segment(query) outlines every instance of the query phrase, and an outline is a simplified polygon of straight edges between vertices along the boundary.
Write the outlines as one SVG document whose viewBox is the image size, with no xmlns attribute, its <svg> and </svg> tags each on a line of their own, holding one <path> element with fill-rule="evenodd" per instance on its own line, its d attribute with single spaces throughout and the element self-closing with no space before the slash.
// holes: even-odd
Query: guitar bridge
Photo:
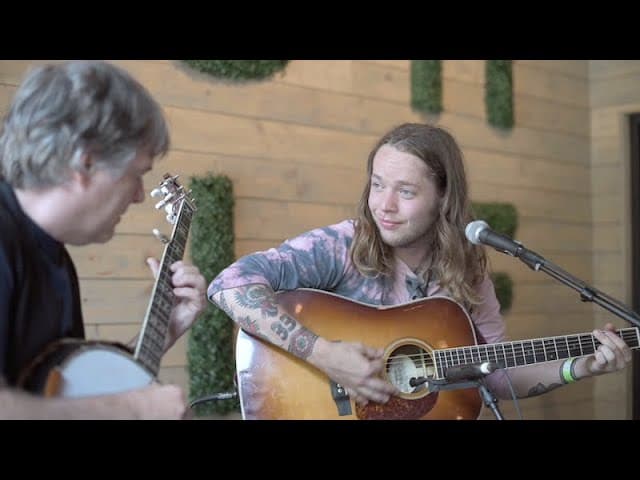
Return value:
<svg viewBox="0 0 640 480">
<path fill-rule="evenodd" d="M 336 404 L 338 411 L 338 416 L 352 415 L 352 410 L 349 396 L 346 392 L 345 388 L 339 384 L 331 380 L 330 385 L 332 396 Z"/>
</svg>

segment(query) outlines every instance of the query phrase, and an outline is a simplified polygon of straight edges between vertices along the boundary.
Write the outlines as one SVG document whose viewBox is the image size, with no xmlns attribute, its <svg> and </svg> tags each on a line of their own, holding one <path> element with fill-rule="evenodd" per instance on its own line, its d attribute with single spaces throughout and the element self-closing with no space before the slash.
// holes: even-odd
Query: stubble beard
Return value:
<svg viewBox="0 0 640 480">
<path fill-rule="evenodd" d="M 427 225 L 418 226 L 410 221 L 408 221 L 395 231 L 386 231 L 378 226 L 378 231 L 383 242 L 388 246 L 392 248 L 405 248 L 426 246 L 432 243 L 431 235 L 432 237 L 435 233 L 433 229 L 436 220 L 432 219 Z"/>
<path fill-rule="evenodd" d="M 410 224 L 403 224 L 400 228 L 392 232 L 384 230 L 379 227 L 379 231 L 382 239 L 385 244 L 392 248 L 402 248 L 415 245 L 424 235 L 414 231 L 410 228 Z"/>
</svg>

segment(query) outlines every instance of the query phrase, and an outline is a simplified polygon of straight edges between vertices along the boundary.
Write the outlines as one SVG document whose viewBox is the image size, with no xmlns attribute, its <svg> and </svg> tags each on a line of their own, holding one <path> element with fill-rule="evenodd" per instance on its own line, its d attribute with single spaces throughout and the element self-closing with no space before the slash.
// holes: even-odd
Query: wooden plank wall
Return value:
<svg viewBox="0 0 640 480">
<path fill-rule="evenodd" d="M 591 159 L 588 61 L 514 61 L 514 82 L 516 127 L 507 133 L 488 126 L 484 108 L 484 60 L 443 62 L 443 113 L 434 117 L 415 113 L 410 108 L 410 66 L 408 61 L 293 61 L 270 81 L 232 85 L 189 70 L 177 61 L 147 61 L 116 61 L 149 88 L 166 110 L 173 134 L 173 150 L 145 180 L 148 191 L 166 170 L 183 174 L 183 178 L 212 171 L 229 175 L 233 181 L 236 200 L 235 217 L 236 255 L 272 246 L 307 229 L 338 221 L 352 214 L 362 188 L 366 158 L 375 141 L 391 127 L 403 122 L 434 122 L 449 129 L 459 141 L 465 153 L 474 201 L 506 201 L 516 205 L 521 218 L 517 236 L 524 244 L 588 282 L 605 266 L 592 262 L 593 242 L 610 241 L 594 233 L 591 203 Z M 160 253 L 162 247 L 148 233 L 163 222 L 161 214 L 154 211 L 151 200 L 130 208 L 113 241 L 106 245 L 72 249 L 82 280 L 83 303 L 89 333 L 92 337 L 126 339 L 136 333 L 152 286 L 143 260 L 147 254 Z M 588 331 L 593 327 L 593 308 L 578 301 L 574 292 L 507 256 L 491 253 L 493 269 L 508 272 L 515 281 L 514 306 L 506 318 L 510 336 L 515 339 Z M 519 403 L 525 418 L 594 418 L 594 382 L 589 380 Z M 0 63 L 0 104 L 4 107 L 26 69 L 34 62 L 5 61 Z M 189 385 L 185 370 L 186 341 L 179 342 L 163 362 L 162 378 Z M 506 417 L 516 418 L 512 402 L 501 402 Z"/>
<path fill-rule="evenodd" d="M 629 115 L 640 112 L 640 60 L 621 60 L 609 61 L 589 61 L 591 120 L 592 168 L 594 267 L 595 285 L 628 305 L 632 305 L 631 276 L 631 257 L 630 160 Z M 631 375 L 622 373 L 599 378 L 594 393 L 596 399 L 595 413 L 598 418 L 619 418 L 626 413 L 626 418 L 631 418 Z M 612 319 L 617 326 L 626 327 L 627 323 L 614 317 L 603 309 L 596 311 L 596 325 Z"/>
</svg>

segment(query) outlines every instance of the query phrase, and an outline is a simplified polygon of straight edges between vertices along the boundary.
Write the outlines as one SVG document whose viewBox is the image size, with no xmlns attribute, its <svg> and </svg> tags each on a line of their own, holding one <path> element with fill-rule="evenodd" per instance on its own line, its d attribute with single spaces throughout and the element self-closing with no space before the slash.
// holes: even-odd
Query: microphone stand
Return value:
<svg viewBox="0 0 640 480">
<path fill-rule="evenodd" d="M 505 420 L 501 412 L 498 407 L 498 402 L 497 398 L 493 394 L 486 385 L 483 379 L 479 379 L 477 382 L 479 390 L 484 402 L 491 410 L 494 414 L 497 420 Z"/>
<path fill-rule="evenodd" d="M 533 270 L 537 271 L 541 270 L 553 278 L 570 287 L 579 292 L 580 298 L 583 302 L 589 301 L 595 303 L 628 322 L 640 328 L 640 316 L 619 301 L 614 299 L 606 294 L 578 279 L 556 265 L 534 252 L 525 248 L 521 243 L 514 240 L 518 247 L 513 252 L 496 248 L 500 252 L 508 254 L 518 258 Z"/>
</svg>

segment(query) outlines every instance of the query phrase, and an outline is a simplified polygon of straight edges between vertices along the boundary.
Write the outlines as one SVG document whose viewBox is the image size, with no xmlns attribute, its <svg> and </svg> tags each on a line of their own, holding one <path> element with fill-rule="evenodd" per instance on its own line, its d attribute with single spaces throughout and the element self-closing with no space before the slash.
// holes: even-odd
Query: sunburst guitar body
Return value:
<svg viewBox="0 0 640 480">
<path fill-rule="evenodd" d="M 340 413 L 338 407 L 342 391 L 325 375 L 314 367 L 290 354 L 240 330 L 236 345 L 236 363 L 243 419 L 477 419 L 482 409 L 482 402 L 477 390 L 473 388 L 430 392 L 428 387 L 416 388 L 409 385 L 410 379 L 421 376 L 436 376 L 431 355 L 432 350 L 475 344 L 476 339 L 470 319 L 460 305 L 446 297 L 435 297 L 393 307 L 379 308 L 352 301 L 326 292 L 302 289 L 278 294 L 278 302 L 291 315 L 315 333 L 329 340 L 359 342 L 374 347 L 384 348 L 386 367 L 383 375 L 403 392 L 385 404 L 370 403 L 363 408 L 348 400 L 350 413 Z"/>
<path fill-rule="evenodd" d="M 385 350 L 382 377 L 397 387 L 400 393 L 385 404 L 370 402 L 365 406 L 355 405 L 343 388 L 317 369 L 287 352 L 243 331 L 238 332 L 236 347 L 237 380 L 243 419 L 296 419 L 473 420 L 480 416 L 484 406 L 476 380 L 449 382 L 448 369 L 490 362 L 502 370 L 593 354 L 600 344 L 591 332 L 490 344 L 478 344 L 472 322 L 465 309 L 450 298 L 435 296 L 396 306 L 378 307 L 364 304 L 327 292 L 305 289 L 277 293 L 278 303 L 292 316 L 312 331 L 328 340 L 358 342 Z M 636 326 L 617 330 L 618 334 L 632 350 L 640 346 L 640 331 Z"/>
</svg>

